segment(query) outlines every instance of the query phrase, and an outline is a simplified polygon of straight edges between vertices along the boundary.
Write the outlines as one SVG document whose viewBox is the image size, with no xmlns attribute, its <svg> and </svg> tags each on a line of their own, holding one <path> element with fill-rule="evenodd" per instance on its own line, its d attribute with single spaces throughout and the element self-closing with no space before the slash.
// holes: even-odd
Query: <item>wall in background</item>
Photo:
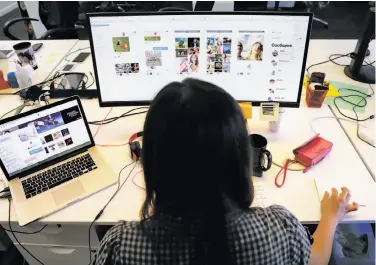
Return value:
<svg viewBox="0 0 376 265">
<path fill-rule="evenodd" d="M 0 16 L 2 16 L 6 14 L 14 9 L 18 8 L 17 7 L 17 2 L 15 1 L 0 1 Z"/>
</svg>

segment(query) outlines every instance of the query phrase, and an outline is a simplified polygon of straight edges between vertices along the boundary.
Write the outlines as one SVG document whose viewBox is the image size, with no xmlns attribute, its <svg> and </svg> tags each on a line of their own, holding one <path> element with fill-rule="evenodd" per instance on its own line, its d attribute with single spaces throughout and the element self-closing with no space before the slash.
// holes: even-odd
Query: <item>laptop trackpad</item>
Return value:
<svg viewBox="0 0 376 265">
<path fill-rule="evenodd" d="M 65 204 L 75 199 L 77 199 L 84 193 L 84 189 L 79 181 L 75 181 L 71 183 L 69 183 L 59 188 L 52 192 L 53 197 L 57 205 Z"/>
</svg>

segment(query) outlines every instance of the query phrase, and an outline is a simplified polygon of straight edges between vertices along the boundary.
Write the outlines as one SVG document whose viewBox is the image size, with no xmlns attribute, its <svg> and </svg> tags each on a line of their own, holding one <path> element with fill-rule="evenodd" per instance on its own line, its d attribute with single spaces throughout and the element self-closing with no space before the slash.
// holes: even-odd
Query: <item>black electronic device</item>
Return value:
<svg viewBox="0 0 376 265">
<path fill-rule="evenodd" d="M 318 83 L 323 84 L 325 80 L 326 75 L 325 73 L 317 72 L 313 72 L 310 77 L 310 78 L 309 82 L 314 83 Z"/>
<path fill-rule="evenodd" d="M 83 74 L 67 74 L 69 75 L 64 75 L 61 81 L 57 87 L 56 89 L 70 89 L 77 90 L 79 87 L 85 75 Z"/>
<path fill-rule="evenodd" d="M 82 52 L 84 53 L 80 53 L 72 62 L 82 62 L 91 54 L 88 52 Z"/>
<path fill-rule="evenodd" d="M 143 135 L 143 131 L 135 133 L 129 138 L 129 144 L 131 156 L 134 161 L 138 161 L 141 157 L 142 149 L 141 143 L 138 141 L 134 141 L 138 138 L 141 138 Z"/>
<path fill-rule="evenodd" d="M 324 85 L 319 84 L 321 85 L 316 85 L 314 86 L 315 90 L 327 90 L 330 88 L 328 86 Z"/>
<path fill-rule="evenodd" d="M 32 47 L 34 52 L 38 51 L 43 45 L 43 43 L 35 43 L 37 44 L 33 44 Z"/>
<path fill-rule="evenodd" d="M 345 67 L 344 71 L 347 76 L 352 79 L 361 82 L 371 84 L 375 84 L 375 67 L 371 65 L 362 65 L 367 52 L 370 41 L 375 38 L 375 8 L 374 6 L 369 9 L 366 17 L 366 21 L 364 27 L 362 27 L 363 31 L 359 38 L 351 60 L 350 65 Z"/>
<path fill-rule="evenodd" d="M 37 101 L 42 93 L 44 93 L 41 88 L 41 87 L 37 85 L 34 85 L 30 87 L 29 88 L 20 90 L 19 94 L 22 99 L 28 101 Z"/>
<path fill-rule="evenodd" d="M 64 72 L 68 72 L 73 68 L 74 64 L 67 64 L 67 66 L 66 64 L 62 70 Z"/>
</svg>

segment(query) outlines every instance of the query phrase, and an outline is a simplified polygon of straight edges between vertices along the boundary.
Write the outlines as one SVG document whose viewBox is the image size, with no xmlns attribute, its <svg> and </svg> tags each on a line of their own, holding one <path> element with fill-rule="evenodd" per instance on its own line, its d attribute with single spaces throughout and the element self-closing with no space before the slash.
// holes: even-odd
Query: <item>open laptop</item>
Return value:
<svg viewBox="0 0 376 265">
<path fill-rule="evenodd" d="M 118 177 L 105 162 L 96 148 L 79 97 L 75 96 L 0 121 L 0 165 L 8 181 L 19 223 L 21 226 L 59 210 L 109 186 L 116 183 Z"/>
</svg>

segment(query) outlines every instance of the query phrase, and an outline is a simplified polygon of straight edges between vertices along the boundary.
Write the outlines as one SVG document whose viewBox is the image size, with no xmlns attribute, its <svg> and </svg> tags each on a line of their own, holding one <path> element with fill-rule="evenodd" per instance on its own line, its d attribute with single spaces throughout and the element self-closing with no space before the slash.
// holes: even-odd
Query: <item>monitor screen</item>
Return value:
<svg viewBox="0 0 376 265">
<path fill-rule="evenodd" d="M 215 84 L 226 90 L 238 101 L 250 101 L 256 104 L 269 101 L 281 102 L 281 106 L 298 107 L 303 78 L 311 24 L 311 14 L 307 13 L 292 14 L 276 13 L 196 13 L 185 12 L 172 15 L 168 13 L 137 14 L 89 14 L 91 48 L 93 56 L 97 87 L 101 106 L 132 105 L 148 104 L 163 86 L 173 81 L 180 81 L 188 77 L 201 79 Z"/>
<path fill-rule="evenodd" d="M 0 125 L 0 159 L 9 176 L 12 177 L 18 174 L 37 167 L 42 164 L 48 162 L 91 144 L 91 140 L 89 135 L 77 100 L 73 100 L 63 104 L 53 107 L 1 124 Z"/>
</svg>

